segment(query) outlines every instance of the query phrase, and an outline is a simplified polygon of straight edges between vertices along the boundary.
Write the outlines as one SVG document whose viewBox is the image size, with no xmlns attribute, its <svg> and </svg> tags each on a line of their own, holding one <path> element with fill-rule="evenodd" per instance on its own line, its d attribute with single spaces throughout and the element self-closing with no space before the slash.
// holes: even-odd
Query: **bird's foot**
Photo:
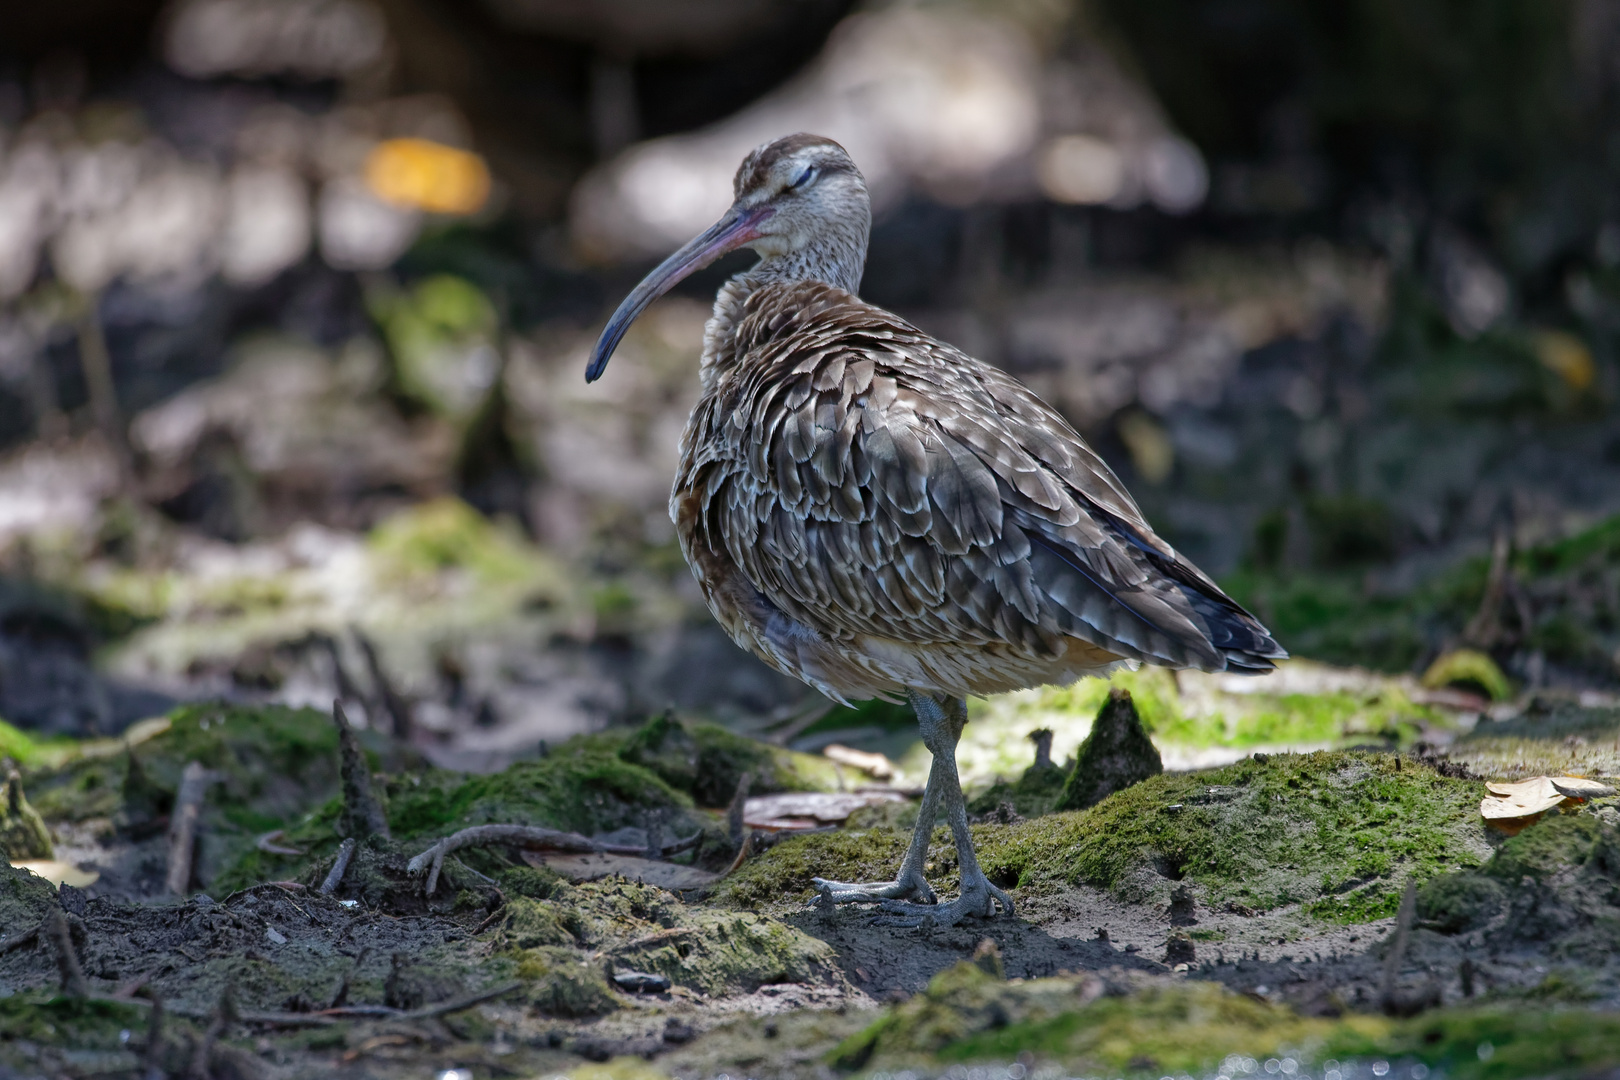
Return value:
<svg viewBox="0 0 1620 1080">
<path fill-rule="evenodd" d="M 946 903 L 927 906 L 900 900 L 890 900 L 880 904 L 882 913 L 873 920 L 874 925 L 901 927 L 917 927 L 931 920 L 935 926 L 947 927 L 956 925 L 966 918 L 990 918 L 996 916 L 998 904 L 1002 915 L 1011 915 L 1014 911 L 1013 901 L 1007 893 L 994 885 L 981 874 L 974 880 L 964 881 L 961 893 L 957 899 Z"/>
<path fill-rule="evenodd" d="M 935 893 L 920 873 L 903 871 L 895 881 L 864 883 L 843 883 L 820 878 L 811 879 L 817 894 L 815 906 L 827 908 L 846 903 L 871 903 L 913 901 L 915 906 L 932 905 L 938 903 Z"/>
</svg>

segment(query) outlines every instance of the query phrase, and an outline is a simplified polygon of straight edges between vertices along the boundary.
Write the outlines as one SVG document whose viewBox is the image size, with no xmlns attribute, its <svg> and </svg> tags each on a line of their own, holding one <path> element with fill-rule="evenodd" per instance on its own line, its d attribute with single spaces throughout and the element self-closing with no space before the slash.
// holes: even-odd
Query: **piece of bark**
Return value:
<svg viewBox="0 0 1620 1080">
<path fill-rule="evenodd" d="M 214 774 L 195 760 L 185 766 L 171 817 L 168 839 L 168 854 L 166 887 L 169 894 L 183 896 L 189 893 L 196 852 L 196 842 L 202 808 L 208 788 L 215 780 Z"/>
<path fill-rule="evenodd" d="M 388 822 L 372 791 L 369 766 L 353 730 L 349 725 L 340 700 L 334 700 L 332 716 L 339 733 L 340 747 L 340 763 L 344 809 L 339 822 L 339 831 L 350 837 L 362 838 L 373 835 L 390 838 Z"/>
</svg>

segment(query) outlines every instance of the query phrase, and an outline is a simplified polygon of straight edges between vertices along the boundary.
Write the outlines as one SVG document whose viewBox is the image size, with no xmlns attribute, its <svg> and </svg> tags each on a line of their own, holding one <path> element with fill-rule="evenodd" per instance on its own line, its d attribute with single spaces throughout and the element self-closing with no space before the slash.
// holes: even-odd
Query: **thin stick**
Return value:
<svg viewBox="0 0 1620 1080">
<path fill-rule="evenodd" d="M 633 856 L 646 856 L 646 850 L 637 846 L 604 844 L 578 834 L 533 826 L 492 824 L 466 828 L 443 839 L 409 861 L 407 868 L 412 875 L 419 875 L 426 869 L 428 876 L 424 892 L 430 896 L 435 891 L 445 858 L 461 848 L 505 844 L 518 847 L 576 853 L 600 853 Z M 665 857 L 687 850 L 696 845 L 701 836 L 701 830 L 662 849 Z"/>
<path fill-rule="evenodd" d="M 87 996 L 88 990 L 84 975 L 71 939 L 71 934 L 66 915 L 58 908 L 53 908 L 45 919 L 56 951 L 63 994 L 81 998 Z"/>
<path fill-rule="evenodd" d="M 427 1019 L 446 1015 L 464 1010 L 508 994 L 522 987 L 523 982 L 513 982 L 503 986 L 428 1006 L 407 1013 L 401 1018 L 407 1020 Z"/>
<path fill-rule="evenodd" d="M 196 836 L 202 807 L 208 787 L 215 779 L 213 774 L 198 762 L 192 761 L 185 767 L 170 822 L 166 887 L 170 894 L 183 896 L 188 893 L 193 871 Z"/>
<path fill-rule="evenodd" d="M 371 790 L 369 767 L 352 729 L 349 725 L 340 700 L 334 700 L 332 717 L 339 733 L 340 747 L 340 762 L 344 807 L 340 828 L 351 837 L 379 835 L 386 839 L 390 837 L 388 822 Z"/>
<path fill-rule="evenodd" d="M 319 887 L 319 893 L 332 894 L 341 883 L 358 846 L 355 838 L 351 836 L 344 840 L 340 846 L 333 867 Z"/>
</svg>

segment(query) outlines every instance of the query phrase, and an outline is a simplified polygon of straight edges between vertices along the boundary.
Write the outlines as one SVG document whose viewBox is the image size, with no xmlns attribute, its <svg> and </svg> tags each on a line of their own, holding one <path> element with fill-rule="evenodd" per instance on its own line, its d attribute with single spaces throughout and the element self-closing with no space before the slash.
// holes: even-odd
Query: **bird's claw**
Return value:
<svg viewBox="0 0 1620 1080">
<path fill-rule="evenodd" d="M 938 927 L 955 926 L 968 917 L 983 918 L 996 917 L 998 904 L 1002 915 L 1011 915 L 1014 911 L 1014 904 L 1008 894 L 981 876 L 979 880 L 966 883 L 960 896 L 952 901 L 940 904 L 924 905 L 899 899 L 885 900 L 880 903 L 881 914 L 871 919 L 872 925 L 906 928 L 915 927 L 931 922 Z"/>
<path fill-rule="evenodd" d="M 843 883 L 820 878 L 811 879 L 817 895 L 813 906 L 828 908 L 847 903 L 882 903 L 912 901 L 919 905 L 932 905 L 938 902 L 932 889 L 920 875 L 903 875 L 894 881 L 865 883 Z"/>
</svg>

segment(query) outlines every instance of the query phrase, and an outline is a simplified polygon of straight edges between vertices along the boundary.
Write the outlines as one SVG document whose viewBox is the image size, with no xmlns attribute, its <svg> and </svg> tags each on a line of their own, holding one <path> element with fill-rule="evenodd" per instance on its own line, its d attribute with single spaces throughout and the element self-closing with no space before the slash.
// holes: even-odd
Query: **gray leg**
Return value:
<svg viewBox="0 0 1620 1080">
<path fill-rule="evenodd" d="M 929 844 L 938 814 L 941 791 L 941 763 L 937 754 L 933 761 L 920 806 L 917 824 L 896 879 L 887 882 L 843 883 L 815 877 L 811 882 L 818 892 L 817 905 L 827 907 L 844 903 L 910 899 L 929 905 L 936 903 L 936 898 L 923 873 Z M 919 699 L 913 694 L 912 701 L 915 710 Z"/>
<path fill-rule="evenodd" d="M 997 903 L 1009 915 L 1013 910 L 1012 900 L 984 876 L 974 852 L 954 755 L 966 720 L 965 700 L 953 699 L 943 705 L 928 696 L 912 693 L 909 698 L 917 714 L 924 742 L 934 757 L 917 827 L 897 881 L 873 888 L 815 881 L 823 903 L 884 900 L 885 922 L 897 925 L 914 925 L 929 917 L 941 925 L 954 925 L 966 916 L 994 916 Z M 962 892 L 957 900 L 938 906 L 921 873 L 938 808 L 941 799 L 957 845 Z M 923 904 L 905 902 L 906 897 L 919 895 L 912 882 L 921 883 Z"/>
</svg>

